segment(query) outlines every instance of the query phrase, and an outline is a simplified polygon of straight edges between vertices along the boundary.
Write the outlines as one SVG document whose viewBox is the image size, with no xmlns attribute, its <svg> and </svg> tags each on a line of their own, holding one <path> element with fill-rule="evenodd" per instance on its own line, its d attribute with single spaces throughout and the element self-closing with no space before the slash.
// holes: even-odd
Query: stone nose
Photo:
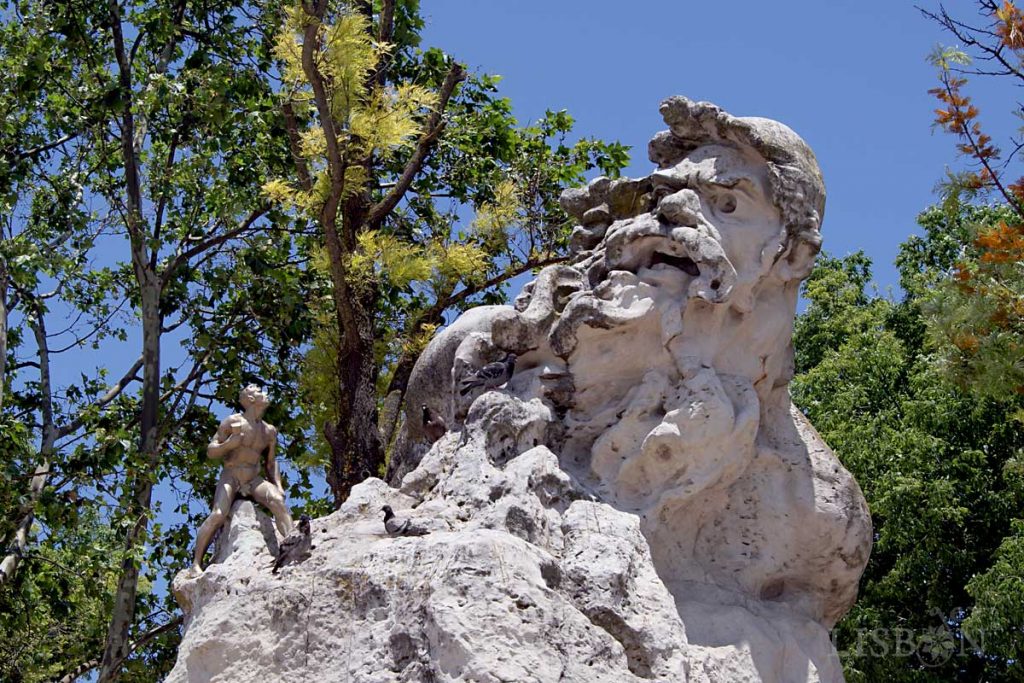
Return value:
<svg viewBox="0 0 1024 683">
<path fill-rule="evenodd" d="M 699 196 L 691 189 L 683 189 L 663 198 L 659 203 L 657 209 L 658 216 L 675 225 L 689 227 L 697 227 L 701 211 L 701 204 Z"/>
</svg>

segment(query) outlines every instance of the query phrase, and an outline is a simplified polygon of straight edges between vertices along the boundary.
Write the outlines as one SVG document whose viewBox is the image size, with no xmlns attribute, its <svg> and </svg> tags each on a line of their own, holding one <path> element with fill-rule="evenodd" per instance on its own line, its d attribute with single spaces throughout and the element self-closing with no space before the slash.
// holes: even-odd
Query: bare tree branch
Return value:
<svg viewBox="0 0 1024 683">
<path fill-rule="evenodd" d="M 40 447 L 40 457 L 29 485 L 29 491 L 19 510 L 20 519 L 6 544 L 6 555 L 0 563 L 0 587 L 11 580 L 26 552 L 30 530 L 35 517 L 35 508 L 50 476 L 50 462 L 52 458 L 57 437 L 57 431 L 54 421 L 52 391 L 48 344 L 42 307 L 36 299 L 34 313 L 28 321 L 37 342 L 40 368 L 39 375 L 39 386 L 40 410 L 42 418 L 42 441 Z"/>
<path fill-rule="evenodd" d="M 164 288 L 178 267 L 186 263 L 193 257 L 243 234 L 251 229 L 254 223 L 269 211 L 270 205 L 264 204 L 253 210 L 242 223 L 233 229 L 207 238 L 178 253 L 163 270 L 159 277 L 160 287 Z"/>
<path fill-rule="evenodd" d="M 68 133 L 55 140 L 28 150 L 20 151 L 17 156 L 19 160 L 23 160 L 36 157 L 40 154 L 58 147 L 74 139 L 80 135 L 80 132 Z"/>
<path fill-rule="evenodd" d="M 159 244 L 160 237 L 162 230 L 164 213 L 167 205 L 168 196 L 165 191 L 161 191 L 158 201 L 154 221 L 153 238 L 155 243 Z M 179 140 L 180 131 L 176 128 L 172 136 L 162 174 L 162 182 L 166 182 L 166 180 L 172 170 Z M 159 249 L 154 249 L 150 259 L 150 269 L 156 270 Z"/>
<path fill-rule="evenodd" d="M 144 358 L 141 354 L 126 373 L 100 397 L 87 408 L 80 411 L 76 418 L 57 429 L 57 438 L 64 438 L 78 429 L 84 424 L 85 416 L 90 410 L 101 409 L 110 403 L 120 395 L 128 384 L 137 378 L 138 370 L 143 366 Z"/>
<path fill-rule="evenodd" d="M 346 232 L 344 242 L 337 229 L 338 209 L 344 193 L 346 164 L 338 140 L 337 132 L 325 81 L 316 63 L 315 55 L 319 51 L 321 40 L 320 25 L 326 9 L 326 0 L 319 0 L 312 11 L 308 10 L 318 21 L 309 23 L 305 29 L 301 57 L 303 71 L 311 85 L 320 124 L 323 129 L 326 140 L 328 168 L 330 176 L 330 188 L 327 199 L 320 211 L 320 220 L 330 260 L 334 302 L 339 323 L 342 345 L 348 349 L 354 346 L 357 327 L 355 304 L 349 291 L 344 253 L 346 248 L 351 252 L 355 241 L 354 236 Z"/>
</svg>

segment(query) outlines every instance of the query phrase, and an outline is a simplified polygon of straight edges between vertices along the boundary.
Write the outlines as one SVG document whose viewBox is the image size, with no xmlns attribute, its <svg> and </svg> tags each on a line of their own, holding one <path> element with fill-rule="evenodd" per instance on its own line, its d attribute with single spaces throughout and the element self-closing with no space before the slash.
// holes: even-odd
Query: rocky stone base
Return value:
<svg viewBox="0 0 1024 683">
<path fill-rule="evenodd" d="M 269 520 L 249 502 L 236 503 L 215 562 L 198 578 L 183 571 L 172 588 L 186 613 L 186 632 L 169 683 L 311 681 L 409 682 L 438 681 L 520 682 L 595 681 L 840 681 L 842 676 L 824 628 L 786 613 L 767 619 L 742 606 L 688 604 L 679 607 L 656 573 L 638 517 L 586 499 L 545 446 L 535 447 L 498 467 L 475 440 L 459 445 L 460 434 L 448 434 L 396 491 L 375 478 L 359 485 L 339 512 L 313 522 L 314 551 L 308 561 L 271 574 L 273 535 Z M 424 537 L 389 538 L 384 531 L 380 509 L 385 503 L 433 530 Z M 679 610 L 711 628 L 700 628 L 706 643 L 689 643 Z"/>
</svg>

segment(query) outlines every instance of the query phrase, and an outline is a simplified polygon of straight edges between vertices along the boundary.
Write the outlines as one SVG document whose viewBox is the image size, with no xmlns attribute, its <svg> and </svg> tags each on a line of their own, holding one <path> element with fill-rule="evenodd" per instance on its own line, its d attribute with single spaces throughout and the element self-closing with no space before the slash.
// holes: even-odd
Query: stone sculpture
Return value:
<svg viewBox="0 0 1024 683">
<path fill-rule="evenodd" d="M 809 273 L 819 246 L 825 191 L 819 168 L 809 147 L 787 127 L 766 119 L 733 117 L 715 106 L 675 96 L 662 103 L 661 112 L 670 129 L 652 138 L 648 154 L 658 168 L 645 179 L 596 179 L 586 188 L 564 192 L 562 207 L 580 223 L 571 237 L 575 255 L 571 265 L 546 268 L 518 299 L 513 311 L 499 306 L 458 321 L 427 349 L 410 382 L 409 405 L 429 404 L 456 428 L 472 409 L 444 386 L 456 386 L 465 369 L 508 353 L 519 354 L 519 374 L 511 383 L 517 400 L 538 399 L 553 413 L 531 424 L 532 441 L 522 442 L 523 433 L 507 434 L 511 454 L 539 442 L 558 452 L 560 465 L 596 498 L 638 515 L 660 576 L 679 601 L 681 614 L 713 631 L 714 609 L 704 609 L 709 597 L 736 605 L 752 599 L 788 605 L 828 628 L 851 606 L 870 547 L 870 522 L 861 492 L 789 399 L 787 386 L 793 371 L 791 332 L 800 281 Z M 408 419 L 392 471 L 409 470 L 423 444 L 414 421 Z M 813 480 L 822 475 L 836 482 L 835 499 L 822 502 Z"/>
<path fill-rule="evenodd" d="M 404 424 L 392 454 L 389 477 L 397 490 L 374 478 L 357 486 L 341 509 L 324 520 L 323 542 L 285 587 L 299 596 L 290 611 L 269 596 L 248 549 L 260 545 L 252 522 L 231 536 L 239 550 L 198 580 L 174 585 L 189 624 L 170 680 L 459 681 L 842 681 L 842 670 L 827 632 L 852 604 L 871 547 L 871 521 L 859 487 L 788 397 L 793 363 L 791 337 L 798 290 L 819 248 L 825 189 L 813 153 L 794 132 L 773 120 L 733 117 L 715 106 L 674 96 L 660 106 L 669 130 L 655 136 L 648 149 L 655 171 L 641 179 L 598 179 L 561 197 L 566 212 L 577 220 L 570 262 L 543 269 L 512 305 L 469 309 L 428 344 L 409 380 Z M 384 506 L 432 525 L 427 536 L 391 537 L 381 529 L 378 513 Z M 514 372 L 465 396 L 461 390 L 481 369 L 515 355 Z M 275 620 L 276 650 L 260 644 L 271 636 L 250 629 L 282 611 L 306 616 Z M 257 659 L 234 664 L 229 651 L 266 652 Z M 429 431 L 425 414 L 438 415 L 448 431 Z M 330 588 L 307 590 L 315 579 Z"/>
<path fill-rule="evenodd" d="M 269 397 L 261 387 L 251 383 L 240 391 L 239 400 L 244 412 L 234 414 L 223 420 L 206 450 L 209 458 L 223 459 L 224 465 L 216 490 L 210 515 L 198 531 L 192 571 L 197 573 L 202 571 L 201 563 L 207 549 L 215 534 L 228 519 L 234 501 L 237 496 L 248 497 L 270 509 L 280 534 L 286 537 L 292 532 L 293 523 L 284 492 L 276 459 L 277 428 L 261 419 L 269 405 Z M 261 460 L 267 477 L 260 476 Z"/>
</svg>

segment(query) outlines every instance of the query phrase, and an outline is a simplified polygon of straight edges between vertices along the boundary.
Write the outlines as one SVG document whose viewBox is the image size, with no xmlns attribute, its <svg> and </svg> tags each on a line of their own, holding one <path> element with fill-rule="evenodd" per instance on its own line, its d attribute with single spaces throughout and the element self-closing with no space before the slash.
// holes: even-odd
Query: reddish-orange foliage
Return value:
<svg viewBox="0 0 1024 683">
<path fill-rule="evenodd" d="M 973 190 L 980 190 L 984 188 L 989 188 L 993 186 L 993 175 L 987 167 L 983 167 L 977 172 L 967 172 L 962 178 L 962 182 L 965 188 Z"/>
<path fill-rule="evenodd" d="M 952 275 L 953 282 L 970 307 L 960 311 L 969 315 L 949 330 L 950 342 L 966 356 L 975 356 L 993 335 L 1008 330 L 1018 336 L 1024 326 L 1024 299 L 1017 285 L 1018 276 L 1014 267 L 1024 263 L 1024 176 L 1009 184 L 1004 177 L 1004 165 L 996 163 L 1001 154 L 991 137 L 983 132 L 978 120 L 979 112 L 964 91 L 966 79 L 958 75 L 956 67 L 950 67 L 943 54 L 939 76 L 941 86 L 929 91 L 942 105 L 935 112 L 937 125 L 957 137 L 957 149 L 976 164 L 973 170 L 960 176 L 961 187 L 973 190 L 995 190 L 1016 214 L 1011 221 L 1000 221 L 979 231 L 973 241 L 974 257 L 956 263 Z M 1003 0 L 1000 7 L 985 2 L 981 5 L 995 8 L 992 32 L 983 32 L 998 41 L 990 47 L 982 46 L 985 51 L 1014 62 L 1024 60 L 1024 14 L 1012 0 Z M 1016 353 L 1017 345 L 1005 335 L 1000 341 Z M 1016 389 L 1024 395 L 1024 384 Z"/>
<path fill-rule="evenodd" d="M 975 246 L 982 250 L 981 261 L 987 263 L 1006 263 L 1024 260 L 1024 236 L 1021 225 L 1010 226 L 1004 221 L 1000 221 L 997 225 L 989 228 L 979 233 L 974 242 Z"/>
<path fill-rule="evenodd" d="M 968 188 L 977 190 L 994 185 L 998 185 L 998 179 L 988 162 L 999 158 L 1000 152 L 999 148 L 992 144 L 992 138 L 983 132 L 977 118 L 980 112 L 976 106 L 971 103 L 970 97 L 962 93 L 962 88 L 967 82 L 965 78 L 953 76 L 949 71 L 943 71 L 941 78 L 943 87 L 929 90 L 944 106 L 935 110 L 937 124 L 946 131 L 955 135 L 963 141 L 956 146 L 960 152 L 977 160 L 982 167 L 979 173 L 969 174 L 965 180 L 965 184 Z"/>
<path fill-rule="evenodd" d="M 990 317 L 990 321 L 998 328 L 1003 329 L 1008 329 L 1024 318 L 1024 301 L 1018 300 L 1007 300 L 999 302 Z M 1006 345 L 1012 350 L 1017 350 L 1019 346 L 1011 341 Z"/>
<path fill-rule="evenodd" d="M 989 317 L 989 321 L 998 327 L 1005 327 L 1009 319 L 1007 311 L 1005 307 L 1001 305 L 998 305 L 993 313 Z"/>
<path fill-rule="evenodd" d="M 1007 189 L 1009 190 L 1018 201 L 1024 203 L 1024 177 L 1021 177 L 1015 182 L 1009 185 Z"/>
<path fill-rule="evenodd" d="M 996 27 L 996 33 L 1004 45 L 1013 50 L 1024 49 L 1024 14 L 1009 0 L 1005 0 L 1003 6 L 995 11 L 998 21 Z"/>
<path fill-rule="evenodd" d="M 953 277 L 958 287 L 964 294 L 973 294 L 976 288 L 970 283 L 974 276 L 969 265 L 959 261 L 954 264 Z"/>
<path fill-rule="evenodd" d="M 965 332 L 959 332 L 953 335 L 952 341 L 955 346 L 962 351 L 969 353 L 973 353 L 977 351 L 979 347 L 979 339 L 973 334 Z"/>
</svg>

